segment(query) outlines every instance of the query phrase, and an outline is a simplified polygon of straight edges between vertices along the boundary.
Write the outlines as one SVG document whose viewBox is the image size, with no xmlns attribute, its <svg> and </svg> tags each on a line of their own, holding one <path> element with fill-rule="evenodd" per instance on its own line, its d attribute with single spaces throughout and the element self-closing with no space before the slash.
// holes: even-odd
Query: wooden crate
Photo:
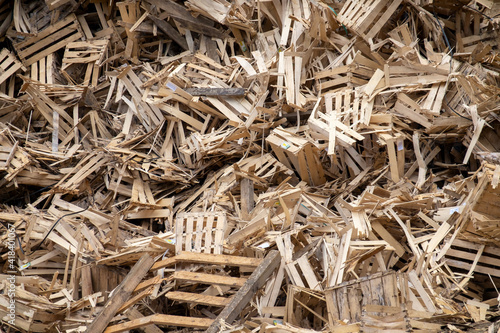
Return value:
<svg viewBox="0 0 500 333">
<path fill-rule="evenodd" d="M 446 264 L 451 267 L 456 271 L 456 269 L 460 269 L 466 272 L 473 273 L 479 273 L 495 277 L 500 278 L 500 263 L 499 248 L 495 246 L 486 246 L 459 239 L 455 239 L 452 244 L 451 248 L 446 251 Z"/>
<path fill-rule="evenodd" d="M 313 265 L 309 262 L 307 254 L 305 254 L 293 260 L 292 257 L 292 245 L 289 232 L 285 235 L 276 237 L 276 244 L 285 262 L 285 269 L 289 278 L 295 286 L 306 288 L 319 291 L 323 290 L 320 280 L 316 274 Z"/>
<path fill-rule="evenodd" d="M 55 69 L 56 67 L 54 63 L 55 59 L 54 58 L 54 54 L 50 54 L 45 57 L 35 62 L 30 66 L 31 70 L 30 77 L 32 80 L 37 81 L 44 84 L 54 84 L 55 82 L 54 78 L 55 78 Z"/>
<path fill-rule="evenodd" d="M 81 132 L 82 135 L 89 134 L 88 130 L 80 122 L 74 127 L 76 120 L 67 112 L 65 108 L 51 99 L 41 90 L 43 89 L 49 93 L 46 89 L 46 86 L 35 81 L 33 81 L 23 77 L 24 80 L 30 82 L 23 86 L 23 91 L 27 93 L 31 98 L 35 109 L 39 111 L 41 115 L 52 127 L 53 136 L 52 147 L 53 151 L 58 151 L 59 147 L 65 145 L 75 138 L 76 129 Z"/>
<path fill-rule="evenodd" d="M 61 71 L 70 82 L 73 81 L 71 77 L 67 72 L 70 67 L 75 65 L 82 64 L 87 67 L 85 73 L 83 80 L 83 85 L 97 87 L 100 70 L 100 65 L 104 60 L 109 43 L 109 39 L 104 39 L 102 40 L 98 40 L 71 42 L 66 47 L 62 64 Z"/>
<path fill-rule="evenodd" d="M 330 64 L 324 69 L 317 72 L 314 77 L 319 81 L 319 88 L 323 94 L 327 94 L 332 89 L 339 89 L 343 87 L 356 87 L 366 85 L 377 70 L 383 68 L 379 64 L 364 56 L 361 51 L 357 51 L 353 56 L 352 59 L 348 58 L 342 62 L 333 66 Z"/>
<path fill-rule="evenodd" d="M 346 282 L 335 287 L 325 290 L 325 295 L 328 311 L 328 317 L 332 332 L 336 332 L 340 325 L 346 325 L 352 328 L 343 332 L 357 332 L 362 330 L 356 330 L 356 326 L 361 327 L 363 332 L 379 332 L 386 329 L 395 329 L 404 333 L 408 327 L 413 331 L 428 328 L 427 332 L 441 332 L 441 325 L 424 322 L 419 320 L 431 317 L 437 310 L 434 303 L 423 287 L 414 271 L 407 273 L 397 273 L 391 271 L 387 272 L 374 274 L 368 277 Z M 392 317 L 390 321 L 383 318 L 388 316 Z"/>
<path fill-rule="evenodd" d="M 236 163 L 236 165 L 240 173 L 250 174 L 255 177 L 254 186 L 257 188 L 267 188 L 273 184 L 278 184 L 288 177 L 295 177 L 295 174 L 282 163 L 277 160 L 272 154 L 267 154 L 260 156 L 253 156 Z M 237 186 L 237 176 L 235 172 L 235 166 L 228 168 L 218 180 L 219 186 L 216 195 L 225 195 L 231 190 Z M 258 180 L 265 180 L 265 182 L 257 181 Z"/>
<path fill-rule="evenodd" d="M 15 55 L 7 49 L 4 48 L 0 53 L 0 85 L 16 73 L 20 68 L 22 71 L 26 71 L 26 69 L 21 62 L 17 59 Z"/>
<path fill-rule="evenodd" d="M 351 88 L 347 88 L 337 92 L 329 93 L 324 96 L 324 109 L 321 104 L 314 108 L 308 120 L 308 123 L 311 130 L 318 134 L 321 139 L 325 140 L 329 140 L 328 152 L 329 156 L 335 154 L 335 145 L 338 143 L 343 146 L 352 146 L 357 142 L 365 138 L 355 130 L 360 121 L 360 109 L 361 103 L 360 94 L 355 90 Z"/>
<path fill-rule="evenodd" d="M 70 13 L 66 18 L 47 28 L 34 36 L 13 44 L 22 62 L 26 67 L 55 52 L 60 49 L 64 48 L 67 44 L 82 38 L 81 28 L 75 15 Z"/>
<path fill-rule="evenodd" d="M 295 170 L 299 175 L 302 180 L 312 185 L 318 185 L 322 184 L 326 181 L 324 171 L 319 156 L 319 149 L 310 141 L 300 136 L 276 127 L 266 140 L 271 146 L 279 161 L 289 168 Z"/>
<path fill-rule="evenodd" d="M 387 22 L 402 2 L 402 0 L 367 0 L 362 1 L 356 0 L 349 0 L 343 6 L 337 17 L 338 21 L 343 24 L 366 40 L 373 39 Z"/>
<path fill-rule="evenodd" d="M 176 254 L 185 251 L 204 253 L 222 254 L 223 250 L 223 242 L 225 235 L 227 223 L 225 212 L 204 212 L 202 213 L 182 213 L 177 215 L 175 223 L 176 245 L 175 243 Z"/>
<path fill-rule="evenodd" d="M 15 143 L 12 139 L 8 130 L 3 130 L 0 134 L 0 171 L 6 171 L 5 179 L 9 181 L 13 180 L 16 175 L 30 164 L 30 161 L 27 154 L 24 152 L 23 148 L 19 147 L 17 141 Z"/>
<path fill-rule="evenodd" d="M 315 329 L 315 332 L 320 331 L 327 323 L 327 310 L 323 293 L 290 284 L 288 287 L 286 300 L 284 320 L 285 322 L 302 327 L 306 326 Z M 328 332 L 332 332 L 330 329 Z"/>
</svg>

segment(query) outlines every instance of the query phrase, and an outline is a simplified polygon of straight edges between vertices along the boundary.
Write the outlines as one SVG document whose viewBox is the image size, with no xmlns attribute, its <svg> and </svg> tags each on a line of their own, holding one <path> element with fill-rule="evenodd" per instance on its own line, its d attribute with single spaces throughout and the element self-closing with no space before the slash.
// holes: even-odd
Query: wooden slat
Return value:
<svg viewBox="0 0 500 333">
<path fill-rule="evenodd" d="M 128 322 L 115 325 L 109 327 L 103 332 L 108 333 L 116 333 L 123 332 L 153 324 L 161 326 L 173 326 L 203 329 L 207 328 L 212 324 L 213 320 L 205 318 L 188 317 L 160 314 L 154 314 L 154 315 L 132 320 Z"/>
<path fill-rule="evenodd" d="M 163 260 L 158 262 L 153 265 L 152 270 L 156 270 L 165 267 L 171 266 L 177 263 L 185 263 L 208 264 L 219 265 L 236 266 L 254 268 L 258 266 L 261 263 L 262 259 L 243 257 L 218 254 L 196 253 L 188 252 L 181 252 L 180 254 L 174 257 Z"/>
<path fill-rule="evenodd" d="M 64 19 L 44 30 L 35 36 L 27 39 L 23 42 L 18 43 L 14 43 L 14 47 L 25 66 L 28 66 L 64 47 L 69 43 L 82 38 L 78 21 L 74 14 L 70 14 Z"/>
<path fill-rule="evenodd" d="M 191 293 L 185 292 L 175 291 L 173 292 L 169 292 L 164 296 L 169 299 L 180 302 L 184 302 L 192 304 L 200 304 L 210 306 L 224 307 L 230 303 L 231 299 L 227 298 L 215 296 Z"/>
<path fill-rule="evenodd" d="M 239 278 L 227 276 L 210 274 L 195 272 L 180 271 L 176 271 L 172 276 L 173 279 L 180 281 L 196 283 L 210 284 L 225 285 L 233 287 L 239 287 L 243 286 L 247 279 L 245 278 Z"/>
</svg>

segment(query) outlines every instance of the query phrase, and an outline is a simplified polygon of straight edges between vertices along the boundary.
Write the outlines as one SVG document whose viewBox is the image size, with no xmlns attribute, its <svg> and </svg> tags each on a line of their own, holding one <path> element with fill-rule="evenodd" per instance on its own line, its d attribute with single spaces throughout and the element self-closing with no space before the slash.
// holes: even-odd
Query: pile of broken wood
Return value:
<svg viewBox="0 0 500 333">
<path fill-rule="evenodd" d="M 251 332 L 404 332 L 408 331 L 495 332 L 499 329 L 500 243 L 500 5 L 499 1 L 405 0 L 129 0 L 122 2 L 99 0 L 0 0 L 0 203 L 1 241 L 0 304 L 1 332 L 160 332 L 164 331 Z M 8 263 L 8 225 L 16 229 L 16 265 L 15 323 L 9 322 Z"/>
</svg>

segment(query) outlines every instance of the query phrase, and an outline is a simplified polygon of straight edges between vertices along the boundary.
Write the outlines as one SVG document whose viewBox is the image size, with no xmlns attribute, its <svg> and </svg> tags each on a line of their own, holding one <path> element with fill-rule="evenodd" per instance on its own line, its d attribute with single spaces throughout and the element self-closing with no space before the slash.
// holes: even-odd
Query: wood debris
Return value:
<svg viewBox="0 0 500 333">
<path fill-rule="evenodd" d="M 0 314 L 2 332 L 224 332 L 497 332 L 500 328 L 500 60 L 499 45 L 500 5 L 499 1 L 403 0 L 233 0 L 174 0 L 80 1 L 68 0 L 0 1 L 0 219 L 1 231 Z"/>
</svg>

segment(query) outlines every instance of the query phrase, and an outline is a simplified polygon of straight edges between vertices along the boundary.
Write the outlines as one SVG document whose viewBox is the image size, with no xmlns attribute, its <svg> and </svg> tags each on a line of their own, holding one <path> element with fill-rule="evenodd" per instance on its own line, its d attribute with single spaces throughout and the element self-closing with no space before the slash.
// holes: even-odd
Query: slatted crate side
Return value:
<svg viewBox="0 0 500 333">
<path fill-rule="evenodd" d="M 279 161 L 287 167 L 296 171 L 301 178 L 303 180 L 313 185 L 318 185 L 325 182 L 325 177 L 323 167 L 319 158 L 319 152 L 318 148 L 308 141 L 296 135 L 278 130 L 274 130 L 276 131 L 265 139 L 271 146 Z"/>
<path fill-rule="evenodd" d="M 351 29 L 366 40 L 372 39 L 376 36 L 401 4 L 402 0 L 370 0 L 366 1 L 350 0 L 344 4 L 338 16 L 338 21 Z"/>
<path fill-rule="evenodd" d="M 486 32 L 480 35 L 474 35 L 462 38 L 463 48 L 463 52 L 467 53 L 472 52 L 475 50 L 479 43 L 490 45 L 494 49 L 498 50 L 500 35 L 499 37 L 498 31 L 489 31 L 491 32 Z"/>
<path fill-rule="evenodd" d="M 207 213 L 183 213 L 178 215 L 175 222 L 175 229 L 176 239 L 175 250 L 177 254 L 183 251 L 205 253 L 222 254 L 223 248 L 223 241 L 227 223 L 225 213 L 221 212 Z"/>
<path fill-rule="evenodd" d="M 473 268 L 473 272 L 487 275 L 488 274 L 494 277 L 500 278 L 500 258 L 500 252 L 498 247 L 490 246 L 485 246 L 467 241 L 458 239 L 455 239 L 452 244 L 451 248 L 447 250 L 445 256 L 447 265 L 456 269 L 461 269 L 467 272 Z M 477 260 L 477 265 L 473 265 Z"/>
<path fill-rule="evenodd" d="M 21 62 L 17 59 L 15 55 L 7 49 L 3 48 L 0 52 L 0 84 L 1 84 L 11 77 L 14 73 L 20 69 L 23 71 L 26 71 L 26 69 Z"/>
<path fill-rule="evenodd" d="M 39 86 L 35 84 L 30 84 L 25 86 L 25 90 L 32 99 L 34 106 L 40 113 L 50 124 L 53 128 L 57 126 L 57 132 L 59 140 L 63 142 L 67 142 L 73 138 L 75 134 L 73 127 L 74 121 L 72 117 L 67 113 L 65 109 L 51 99 L 38 88 L 43 88 L 43 85 Z M 77 128 L 81 131 L 83 135 L 88 133 L 87 129 L 80 123 Z"/>
<path fill-rule="evenodd" d="M 366 314 L 367 310 L 374 315 L 380 315 L 384 308 L 395 308 L 399 309 L 407 303 L 408 285 L 406 274 L 400 274 L 393 272 L 385 272 L 383 273 L 377 273 L 370 276 L 355 280 L 348 281 L 337 286 L 325 290 L 325 296 L 329 313 L 329 317 L 330 325 L 335 326 L 346 320 L 350 323 L 360 322 L 364 325 L 364 320 L 367 319 Z"/>
<path fill-rule="evenodd" d="M 34 63 L 30 67 L 30 78 L 35 81 L 39 81 L 41 83 L 46 84 L 54 84 L 54 79 L 55 73 L 54 69 L 55 67 L 55 63 L 54 54 L 50 54 Z"/>
<path fill-rule="evenodd" d="M 408 24 L 408 22 L 397 27 L 388 33 L 389 36 L 395 40 L 407 46 L 409 46 L 415 39 L 411 34 Z"/>
<path fill-rule="evenodd" d="M 149 185 L 149 179 L 142 179 L 142 178 L 137 171 L 134 174 L 134 179 L 132 189 L 132 195 L 130 199 L 130 206 L 137 206 L 153 208 L 158 208 L 156 201 Z"/>
<path fill-rule="evenodd" d="M 293 172 L 282 163 L 275 158 L 269 153 L 262 156 L 253 156 L 246 159 L 238 163 L 238 165 L 242 171 L 249 172 L 252 170 L 252 174 L 260 178 L 267 179 L 269 184 L 273 183 L 273 180 L 281 174 L 284 176 L 294 176 Z"/>
<path fill-rule="evenodd" d="M 15 142 L 9 138 L 10 135 L 5 133 L 5 131 L 0 133 L 0 170 L 6 172 L 5 176 L 4 178 L 8 181 L 13 180 L 16 175 L 28 166 L 31 162 L 23 148 L 18 146 L 17 142 Z"/>
<path fill-rule="evenodd" d="M 62 63 L 61 70 L 65 76 L 69 77 L 66 71 L 70 66 L 79 64 L 87 66 L 86 73 L 82 83 L 85 85 L 97 86 L 100 70 L 100 65 L 105 57 L 109 42 L 108 38 L 103 40 L 97 40 L 72 42 L 67 45 L 66 46 Z"/>
<path fill-rule="evenodd" d="M 84 180 L 95 172 L 101 171 L 102 166 L 103 168 L 108 161 L 109 163 L 109 158 L 103 154 L 100 153 L 96 154 L 92 154 L 87 158 L 82 160 L 75 168 L 76 173 L 72 174 L 70 173 L 57 184 L 55 185 L 58 189 L 62 191 L 66 191 L 70 193 L 78 193 L 80 189 L 78 189 Z"/>
<path fill-rule="evenodd" d="M 346 145 L 354 145 L 355 142 L 365 138 L 356 131 L 357 126 L 360 122 L 360 96 L 356 89 L 347 88 L 333 93 L 329 93 L 324 96 L 324 105 L 314 109 L 309 118 L 308 123 L 313 131 L 317 133 L 326 140 L 332 139 L 331 137 L 332 133 Z M 333 120 L 335 123 L 335 132 L 331 131 Z"/>
<path fill-rule="evenodd" d="M 69 43 L 82 38 L 83 34 L 80 26 L 75 15 L 71 14 L 66 18 L 47 28 L 34 36 L 29 38 L 24 41 L 13 44 L 21 60 L 26 67 L 53 53 L 58 50 L 65 47 Z"/>
</svg>

